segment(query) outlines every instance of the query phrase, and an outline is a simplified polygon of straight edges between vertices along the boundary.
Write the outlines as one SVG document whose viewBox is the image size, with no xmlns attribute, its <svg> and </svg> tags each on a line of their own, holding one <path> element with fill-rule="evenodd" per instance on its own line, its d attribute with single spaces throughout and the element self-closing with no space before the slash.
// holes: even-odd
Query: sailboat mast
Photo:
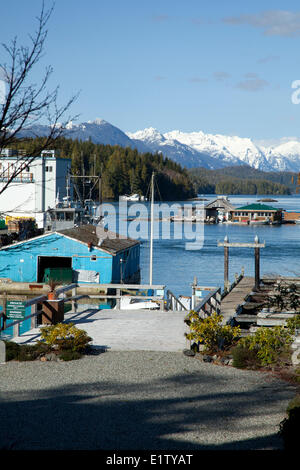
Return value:
<svg viewBox="0 0 300 470">
<path fill-rule="evenodd" d="M 152 173 L 151 184 L 151 217 L 150 236 L 150 267 L 149 280 L 149 284 L 152 285 L 153 271 L 153 231 L 154 201 L 154 172 Z"/>
</svg>

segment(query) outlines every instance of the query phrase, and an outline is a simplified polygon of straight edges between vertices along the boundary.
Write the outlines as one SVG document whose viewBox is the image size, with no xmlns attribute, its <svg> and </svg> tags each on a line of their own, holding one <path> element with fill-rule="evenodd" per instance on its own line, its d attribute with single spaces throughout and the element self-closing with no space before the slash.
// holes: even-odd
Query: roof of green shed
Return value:
<svg viewBox="0 0 300 470">
<path fill-rule="evenodd" d="M 276 211 L 280 209 L 278 209 L 268 205 L 262 204 L 253 203 L 253 204 L 248 205 L 236 208 L 235 211 L 246 210 L 267 211 Z"/>
</svg>

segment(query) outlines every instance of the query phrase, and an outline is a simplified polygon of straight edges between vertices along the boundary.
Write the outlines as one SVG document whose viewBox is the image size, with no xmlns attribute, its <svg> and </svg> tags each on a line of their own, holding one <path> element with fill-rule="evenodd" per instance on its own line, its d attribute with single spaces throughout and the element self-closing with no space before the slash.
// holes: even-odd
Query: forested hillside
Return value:
<svg viewBox="0 0 300 470">
<path fill-rule="evenodd" d="M 195 168 L 188 171 L 193 181 L 194 187 L 198 193 L 237 194 L 288 194 L 295 192 L 297 177 L 296 173 L 286 172 L 265 172 L 246 166 L 240 166 L 228 167 L 216 170 L 208 170 L 204 168 Z"/>
<path fill-rule="evenodd" d="M 190 176 L 187 171 L 178 164 L 164 157 L 160 154 L 140 153 L 135 149 L 99 144 L 95 144 L 90 141 L 81 141 L 61 138 L 56 141 L 55 148 L 60 151 L 61 158 L 71 158 L 72 162 L 71 170 L 73 175 L 102 175 L 102 199 L 118 199 L 120 195 L 135 193 L 146 196 L 149 188 L 152 173 L 154 170 L 157 191 L 156 198 L 163 200 L 184 200 L 196 196 Z M 38 138 L 15 144 L 14 148 L 28 150 L 34 147 L 41 138 Z M 98 186 L 97 184 L 92 195 L 95 199 L 99 199 Z M 86 195 L 89 189 L 85 187 Z"/>
</svg>

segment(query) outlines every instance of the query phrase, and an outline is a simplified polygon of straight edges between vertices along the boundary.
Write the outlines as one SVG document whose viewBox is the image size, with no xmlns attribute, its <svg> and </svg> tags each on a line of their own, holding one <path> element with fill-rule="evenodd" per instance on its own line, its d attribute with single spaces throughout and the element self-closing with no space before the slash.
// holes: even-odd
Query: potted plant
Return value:
<svg viewBox="0 0 300 470">
<path fill-rule="evenodd" d="M 48 300 L 55 300 L 57 297 L 55 290 L 55 289 L 60 283 L 58 281 L 51 279 L 48 282 L 49 287 L 50 289 L 48 293 Z"/>
</svg>

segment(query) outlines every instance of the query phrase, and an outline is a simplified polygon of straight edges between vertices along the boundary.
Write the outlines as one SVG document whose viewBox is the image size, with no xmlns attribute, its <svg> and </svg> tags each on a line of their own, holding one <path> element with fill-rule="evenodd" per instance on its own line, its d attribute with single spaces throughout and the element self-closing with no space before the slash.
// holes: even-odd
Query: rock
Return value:
<svg viewBox="0 0 300 470">
<path fill-rule="evenodd" d="M 191 350 L 187 349 L 185 349 L 184 351 L 183 349 L 183 354 L 190 357 L 194 357 L 195 356 L 195 352 Z"/>
<path fill-rule="evenodd" d="M 52 353 L 48 353 L 41 357 L 40 360 L 43 362 L 52 361 L 56 361 L 58 360 L 58 356 L 55 353 L 51 352 Z"/>
<path fill-rule="evenodd" d="M 221 363 L 224 365 L 228 365 L 229 361 L 229 358 L 225 357 L 224 356 L 221 360 Z"/>
<path fill-rule="evenodd" d="M 299 365 L 300 363 L 300 348 L 296 349 L 293 353 L 291 357 L 292 363 L 295 367 L 295 365 Z"/>
<path fill-rule="evenodd" d="M 205 362 L 209 362 L 207 363 L 213 362 L 213 360 L 212 356 L 207 355 L 203 355 L 203 361 Z"/>
</svg>

